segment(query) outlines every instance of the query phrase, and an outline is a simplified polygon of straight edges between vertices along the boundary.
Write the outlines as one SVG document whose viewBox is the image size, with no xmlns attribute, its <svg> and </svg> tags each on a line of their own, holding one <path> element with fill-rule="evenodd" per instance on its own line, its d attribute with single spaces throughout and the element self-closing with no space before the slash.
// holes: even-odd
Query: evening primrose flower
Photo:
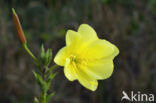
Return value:
<svg viewBox="0 0 156 103">
<path fill-rule="evenodd" d="M 61 49 L 56 55 L 54 59 L 54 62 L 59 65 L 62 66 L 64 66 L 64 73 L 67 79 L 71 81 L 78 80 L 81 85 L 90 90 L 94 91 L 96 90 L 98 85 L 98 81 L 96 80 L 101 80 L 109 78 L 112 74 L 114 66 L 113 65 L 113 58 L 119 54 L 119 51 L 117 47 L 111 43 L 103 39 L 100 39 L 98 38 L 96 33 L 93 28 L 86 24 L 82 24 L 78 29 L 77 33 L 76 31 L 68 30 L 66 36 L 66 46 Z"/>
</svg>

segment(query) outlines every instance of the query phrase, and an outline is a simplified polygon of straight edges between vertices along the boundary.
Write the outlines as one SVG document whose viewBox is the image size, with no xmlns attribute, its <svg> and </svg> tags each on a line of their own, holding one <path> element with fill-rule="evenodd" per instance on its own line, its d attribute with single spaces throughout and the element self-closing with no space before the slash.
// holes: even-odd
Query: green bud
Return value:
<svg viewBox="0 0 156 103">
<path fill-rule="evenodd" d="M 41 47 L 41 51 L 40 60 L 43 65 L 44 66 L 48 66 L 50 63 L 52 59 L 52 50 L 50 49 L 49 48 L 46 52 L 45 50 L 43 44 Z"/>
</svg>

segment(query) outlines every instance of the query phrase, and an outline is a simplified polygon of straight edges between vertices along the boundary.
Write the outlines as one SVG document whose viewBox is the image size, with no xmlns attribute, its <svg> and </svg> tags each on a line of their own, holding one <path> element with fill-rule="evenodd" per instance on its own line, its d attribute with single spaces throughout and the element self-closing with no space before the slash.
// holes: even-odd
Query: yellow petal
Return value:
<svg viewBox="0 0 156 103">
<path fill-rule="evenodd" d="M 66 36 L 66 44 L 67 46 L 72 44 L 76 44 L 79 43 L 80 39 L 80 34 L 79 33 L 72 30 L 68 30 Z"/>
<path fill-rule="evenodd" d="M 113 65 L 113 61 L 111 60 L 103 59 L 101 60 L 97 60 L 89 62 L 85 65 L 81 65 L 81 68 L 83 68 L 83 71 L 88 75 L 95 79 L 100 80 L 109 78 L 112 74 L 114 66 Z"/>
<path fill-rule="evenodd" d="M 83 69 L 78 66 L 80 65 L 78 65 L 74 63 L 72 64 L 75 69 L 75 70 L 77 77 L 77 78 L 81 85 L 82 85 L 86 88 L 90 90 L 95 91 L 97 89 L 98 83 L 96 79 L 94 79 L 87 74 L 82 70 Z"/>
<path fill-rule="evenodd" d="M 81 56 L 82 58 L 90 60 L 94 60 L 98 59 L 105 58 L 109 57 L 110 59 L 110 57 L 113 58 L 119 53 L 118 49 L 112 44 L 109 42 L 105 40 L 97 40 L 93 42 L 89 45 L 82 51 Z"/>
<path fill-rule="evenodd" d="M 64 70 L 65 75 L 68 80 L 73 81 L 77 79 L 78 79 L 78 80 L 80 83 L 82 85 L 86 88 L 90 90 L 95 91 L 97 89 L 98 83 L 96 79 L 94 79 L 86 74 L 86 73 L 81 70 L 81 68 L 79 68 L 79 66 L 74 62 L 73 62 L 69 60 L 71 59 L 67 58 Z"/>
<path fill-rule="evenodd" d="M 81 85 L 88 89 L 92 91 L 95 91 L 97 89 L 98 85 L 98 81 L 94 79 L 90 80 L 86 80 L 85 78 L 80 77 L 78 80 Z"/>
<path fill-rule="evenodd" d="M 73 81 L 77 78 L 77 75 L 75 71 L 76 68 L 72 65 L 70 59 L 66 59 L 66 63 L 64 69 L 64 73 L 68 80 Z"/>
<path fill-rule="evenodd" d="M 97 89 L 98 85 L 98 81 L 97 80 L 92 78 L 82 71 L 81 70 L 77 70 L 78 80 L 80 83 L 82 85 L 86 88 L 92 91 L 95 91 Z"/>
<path fill-rule="evenodd" d="M 119 54 L 119 49 L 114 45 L 113 44 L 114 48 L 114 53 L 113 53 L 111 58 L 115 59 L 113 58 Z"/>
<path fill-rule="evenodd" d="M 59 50 L 59 51 L 56 55 L 54 59 L 54 62 L 59 65 L 62 66 L 64 66 L 66 61 L 66 59 L 69 55 L 70 54 L 68 48 L 67 47 L 63 47 L 63 48 Z"/>
<path fill-rule="evenodd" d="M 79 28 L 78 29 L 78 34 L 79 32 L 82 37 L 82 41 L 85 41 L 87 44 L 87 42 L 91 42 L 97 40 L 98 39 L 97 35 L 95 31 L 92 27 L 87 24 L 81 24 Z"/>
<path fill-rule="evenodd" d="M 77 32 L 70 30 L 68 30 L 66 36 L 66 44 L 69 49 L 70 52 L 74 54 L 75 54 L 81 51 L 81 49 L 84 45 L 84 42 L 82 42 L 81 37 L 81 35 Z"/>
</svg>

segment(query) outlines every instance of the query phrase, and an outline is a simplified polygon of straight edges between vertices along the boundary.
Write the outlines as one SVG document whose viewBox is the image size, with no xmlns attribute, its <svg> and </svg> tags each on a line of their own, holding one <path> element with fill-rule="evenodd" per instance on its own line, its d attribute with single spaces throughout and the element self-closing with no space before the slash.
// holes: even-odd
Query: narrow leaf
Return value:
<svg viewBox="0 0 156 103">
<path fill-rule="evenodd" d="M 41 74 L 39 74 L 34 71 L 32 71 L 35 77 L 35 79 L 36 79 L 38 84 L 41 85 L 42 85 L 44 81 L 43 80 L 41 76 L 39 75 Z"/>
<path fill-rule="evenodd" d="M 54 92 L 50 94 L 47 96 L 47 101 L 48 101 L 56 94 Z"/>
</svg>

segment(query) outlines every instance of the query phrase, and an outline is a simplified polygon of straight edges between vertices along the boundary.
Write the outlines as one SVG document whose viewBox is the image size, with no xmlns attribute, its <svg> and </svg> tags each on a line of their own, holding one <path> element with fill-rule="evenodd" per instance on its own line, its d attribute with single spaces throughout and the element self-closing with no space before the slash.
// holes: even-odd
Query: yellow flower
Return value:
<svg viewBox="0 0 156 103">
<path fill-rule="evenodd" d="M 64 66 L 64 73 L 68 80 L 72 81 L 77 80 L 79 81 L 79 83 L 88 89 L 94 91 L 96 90 L 98 85 L 98 81 L 96 80 L 102 80 L 108 78 L 112 75 L 113 69 L 113 60 L 116 55 L 118 55 L 119 51 L 117 47 L 109 42 L 105 40 L 101 39 L 98 38 L 96 33 L 93 28 L 86 24 L 82 24 L 78 29 L 78 31 L 77 32 L 70 30 L 67 31 L 66 38 L 66 46 L 61 49 L 57 54 L 54 59 L 54 62 L 59 65 L 62 66 Z"/>
</svg>

